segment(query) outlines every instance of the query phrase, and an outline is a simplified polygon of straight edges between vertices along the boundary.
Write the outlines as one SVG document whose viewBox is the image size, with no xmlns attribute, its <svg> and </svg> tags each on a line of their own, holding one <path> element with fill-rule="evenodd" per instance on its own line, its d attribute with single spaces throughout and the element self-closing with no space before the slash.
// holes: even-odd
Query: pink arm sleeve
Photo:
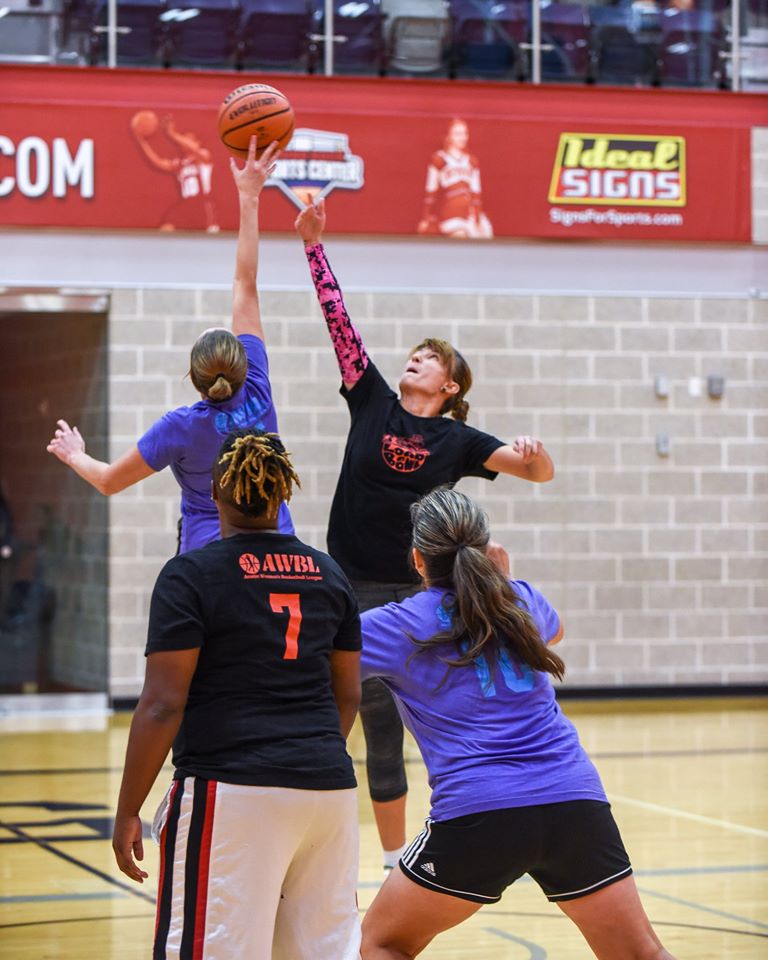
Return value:
<svg viewBox="0 0 768 960">
<path fill-rule="evenodd" d="M 356 383 L 362 376 L 368 365 L 369 360 L 360 335 L 348 316 L 340 288 L 327 260 L 322 243 L 317 243 L 305 248 L 316 293 L 326 321 L 343 382 L 349 384 Z"/>
</svg>

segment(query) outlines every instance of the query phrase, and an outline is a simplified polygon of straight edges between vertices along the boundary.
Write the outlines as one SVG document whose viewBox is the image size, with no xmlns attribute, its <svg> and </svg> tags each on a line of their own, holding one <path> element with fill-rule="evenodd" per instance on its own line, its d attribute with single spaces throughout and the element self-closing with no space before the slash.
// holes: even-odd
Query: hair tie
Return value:
<svg viewBox="0 0 768 960">
<path fill-rule="evenodd" d="M 220 377 L 225 379 L 226 380 L 228 379 L 226 374 L 222 372 L 219 372 L 215 374 L 213 378 L 213 380 L 214 384 L 216 380 L 220 378 Z"/>
</svg>

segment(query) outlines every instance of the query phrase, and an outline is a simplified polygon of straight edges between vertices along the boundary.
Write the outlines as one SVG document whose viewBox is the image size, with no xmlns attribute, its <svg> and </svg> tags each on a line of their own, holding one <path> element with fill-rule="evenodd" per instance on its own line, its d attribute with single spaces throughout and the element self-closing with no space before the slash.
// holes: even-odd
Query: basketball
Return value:
<svg viewBox="0 0 768 960">
<path fill-rule="evenodd" d="M 275 140 L 281 148 L 290 141 L 294 127 L 294 114 L 290 102 L 280 91 L 270 85 L 253 83 L 240 86 L 229 94 L 221 104 L 218 117 L 219 135 L 224 145 L 236 156 L 242 158 L 247 157 L 250 139 L 254 134 L 257 138 L 257 157 Z"/>
<path fill-rule="evenodd" d="M 157 115 L 154 111 L 148 110 L 142 110 L 135 113 L 131 119 L 131 126 L 135 135 L 141 137 L 148 137 L 155 133 L 158 128 L 159 123 Z"/>
</svg>

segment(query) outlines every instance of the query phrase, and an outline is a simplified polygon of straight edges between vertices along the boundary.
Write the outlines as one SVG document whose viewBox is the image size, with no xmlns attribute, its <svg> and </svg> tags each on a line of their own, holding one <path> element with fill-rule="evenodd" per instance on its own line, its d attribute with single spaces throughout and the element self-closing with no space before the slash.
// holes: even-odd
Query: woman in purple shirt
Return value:
<svg viewBox="0 0 768 960">
<path fill-rule="evenodd" d="M 410 845 L 370 906 L 363 924 L 362 960 L 401 960 L 417 956 L 437 934 L 471 917 L 483 903 L 497 903 L 506 887 L 527 872 L 577 925 L 597 957 L 607 960 L 672 960 L 653 930 L 641 905 L 627 856 L 597 771 L 581 746 L 575 728 L 560 712 L 548 674 L 562 679 L 565 664 L 550 648 L 564 635 L 558 615 L 539 591 L 523 581 L 508 580 L 491 558 L 487 517 L 467 495 L 442 487 L 412 506 L 412 557 L 426 589 L 411 598 L 363 613 L 362 678 L 378 677 L 391 689 L 404 722 L 420 746 L 432 791 L 432 808 L 424 830 Z"/>
<path fill-rule="evenodd" d="M 148 429 L 133 448 L 112 463 L 101 462 L 86 454 L 84 441 L 78 430 L 61 419 L 47 449 L 105 496 L 114 494 L 169 466 L 181 489 L 181 511 L 179 552 L 184 553 L 219 538 L 219 518 L 211 496 L 211 470 L 224 437 L 238 428 L 254 427 L 265 432 L 277 432 L 277 420 L 272 398 L 257 287 L 259 230 L 258 221 L 260 193 L 274 166 L 278 148 L 273 144 L 256 160 L 254 137 L 247 161 L 241 170 L 232 158 L 231 167 L 240 202 L 240 219 L 233 290 L 232 330 L 213 328 L 204 331 L 191 348 L 190 377 L 201 398 L 197 403 L 170 411 Z M 282 503 L 278 520 L 281 532 L 294 532 L 287 506 Z"/>
</svg>

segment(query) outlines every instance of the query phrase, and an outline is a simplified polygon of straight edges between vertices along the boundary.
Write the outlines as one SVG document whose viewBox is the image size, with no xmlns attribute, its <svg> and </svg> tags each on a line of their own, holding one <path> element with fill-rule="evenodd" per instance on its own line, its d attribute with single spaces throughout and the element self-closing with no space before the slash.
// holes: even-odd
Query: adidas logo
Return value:
<svg viewBox="0 0 768 960">
<path fill-rule="evenodd" d="M 420 865 L 420 869 L 435 878 L 436 874 L 434 864 L 431 862 L 427 862 Z"/>
</svg>

